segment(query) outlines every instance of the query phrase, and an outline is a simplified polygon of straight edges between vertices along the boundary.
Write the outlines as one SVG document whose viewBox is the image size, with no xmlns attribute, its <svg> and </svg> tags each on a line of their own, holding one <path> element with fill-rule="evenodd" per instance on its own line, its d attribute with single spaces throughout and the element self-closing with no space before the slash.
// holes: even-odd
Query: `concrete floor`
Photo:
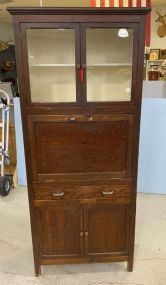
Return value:
<svg viewBox="0 0 166 285">
<path fill-rule="evenodd" d="M 26 189 L 21 187 L 12 191 L 8 197 L 4 198 L 0 197 L 0 285 L 35 285 L 39 284 L 50 285 L 113 285 L 166 285 L 166 196 L 141 194 L 138 194 L 137 213 L 137 219 L 135 253 L 135 265 L 133 274 L 126 271 L 126 263 L 112 264 L 71 265 L 66 265 L 46 267 L 42 267 L 42 276 L 34 278 L 32 251 L 30 228 L 28 202 Z"/>
</svg>

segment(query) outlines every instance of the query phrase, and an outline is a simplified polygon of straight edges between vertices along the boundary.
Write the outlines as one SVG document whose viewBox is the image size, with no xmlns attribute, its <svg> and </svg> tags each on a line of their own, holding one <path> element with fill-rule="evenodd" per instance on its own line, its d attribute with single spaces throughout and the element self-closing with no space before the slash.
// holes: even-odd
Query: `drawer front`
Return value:
<svg viewBox="0 0 166 285">
<path fill-rule="evenodd" d="M 37 187 L 37 185 L 34 189 L 35 195 L 35 199 L 38 200 L 59 200 L 78 199 L 86 199 L 103 198 L 107 199 L 120 198 L 131 198 L 132 192 L 132 188 L 133 187 L 124 185 L 126 186 L 117 185 L 119 186 L 111 185 L 104 185 L 102 186 L 80 186 L 60 187 L 54 187 L 56 188 L 50 187 L 51 188 Z"/>
</svg>

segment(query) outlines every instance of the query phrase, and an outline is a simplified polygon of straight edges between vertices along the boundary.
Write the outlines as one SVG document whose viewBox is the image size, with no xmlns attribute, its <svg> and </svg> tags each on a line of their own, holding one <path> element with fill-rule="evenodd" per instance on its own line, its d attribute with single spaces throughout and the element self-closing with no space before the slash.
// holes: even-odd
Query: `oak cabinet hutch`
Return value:
<svg viewBox="0 0 166 285">
<path fill-rule="evenodd" d="M 7 9 L 13 16 L 14 22 L 18 72 L 27 170 L 29 199 L 36 276 L 40 274 L 40 265 L 71 263 L 128 261 L 128 270 L 132 272 L 133 266 L 136 195 L 139 131 L 142 89 L 146 16 L 149 8 L 97 9 L 73 8 L 23 8 L 11 7 Z"/>
</svg>

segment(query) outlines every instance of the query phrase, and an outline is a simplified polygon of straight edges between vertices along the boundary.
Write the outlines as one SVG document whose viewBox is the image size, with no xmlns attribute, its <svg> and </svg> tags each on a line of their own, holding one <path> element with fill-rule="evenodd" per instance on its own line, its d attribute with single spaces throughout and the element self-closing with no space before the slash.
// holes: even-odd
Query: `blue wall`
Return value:
<svg viewBox="0 0 166 285">
<path fill-rule="evenodd" d="M 26 173 L 25 162 L 24 149 L 23 140 L 22 125 L 20 109 L 20 99 L 17 97 L 18 98 L 14 98 L 14 111 L 15 121 L 16 137 L 17 155 L 17 162 L 18 180 L 18 184 L 23 186 L 27 185 Z"/>
<path fill-rule="evenodd" d="M 141 127 L 140 142 L 139 163 L 138 186 L 138 192 L 157 193 L 166 194 L 166 99 L 143 99 L 142 108 Z"/>
</svg>

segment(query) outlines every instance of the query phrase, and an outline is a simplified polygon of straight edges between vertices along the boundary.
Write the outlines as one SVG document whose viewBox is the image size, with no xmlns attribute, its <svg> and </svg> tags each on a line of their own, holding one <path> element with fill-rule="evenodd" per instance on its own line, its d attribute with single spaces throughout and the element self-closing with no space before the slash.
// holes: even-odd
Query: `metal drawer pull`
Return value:
<svg viewBox="0 0 166 285">
<path fill-rule="evenodd" d="M 108 192 L 102 191 L 102 194 L 106 196 L 113 195 L 114 193 L 114 191 Z"/>
<path fill-rule="evenodd" d="M 71 122 L 76 121 L 76 118 L 75 117 L 71 117 L 70 116 L 69 121 L 73 121 Z"/>
<path fill-rule="evenodd" d="M 53 196 L 56 197 L 63 197 L 64 196 L 64 192 L 61 192 L 57 193 L 53 192 Z"/>
<path fill-rule="evenodd" d="M 93 119 L 93 117 L 89 117 L 89 121 L 92 121 Z"/>
</svg>

